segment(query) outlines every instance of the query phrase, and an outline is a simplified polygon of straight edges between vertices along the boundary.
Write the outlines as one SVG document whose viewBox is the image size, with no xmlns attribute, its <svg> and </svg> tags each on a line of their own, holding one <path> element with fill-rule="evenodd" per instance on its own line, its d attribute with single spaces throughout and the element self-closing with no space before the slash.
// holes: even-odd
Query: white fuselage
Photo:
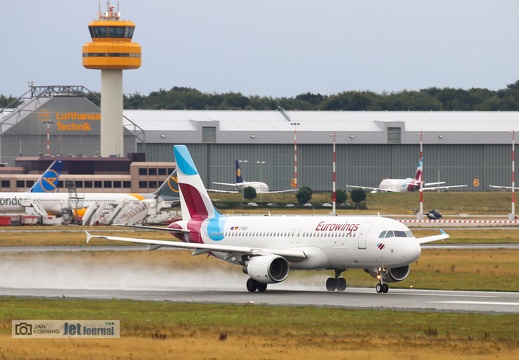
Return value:
<svg viewBox="0 0 519 360">
<path fill-rule="evenodd" d="M 236 186 L 239 192 L 242 193 L 246 187 L 250 187 L 254 188 L 257 194 L 264 194 L 269 192 L 269 188 L 267 184 L 262 182 L 245 182 L 241 183 L 237 183 Z"/>
<path fill-rule="evenodd" d="M 123 202 L 134 203 L 138 203 L 143 197 L 134 194 L 114 193 L 89 193 L 77 194 L 77 197 L 71 198 L 68 193 L 32 193 L 11 192 L 7 193 L 0 193 L 0 213 L 21 212 L 25 212 L 26 208 L 31 206 L 31 201 L 39 203 L 44 208 L 47 213 L 55 215 L 62 215 L 64 208 L 69 208 L 77 210 L 86 208 L 94 203 L 109 203 L 118 204 Z"/>
<path fill-rule="evenodd" d="M 190 230 L 190 242 L 202 242 L 207 244 L 249 247 L 261 249 L 268 254 L 268 249 L 295 250 L 303 250 L 307 257 L 301 261 L 289 263 L 292 269 L 326 269 L 349 268 L 397 267 L 407 265 L 415 261 L 421 254 L 420 245 L 407 227 L 396 220 L 378 217 L 312 216 L 256 216 L 252 217 L 222 216 L 211 221 L 205 219 L 202 224 L 198 221 L 181 221 L 176 224 Z M 228 253 L 212 252 L 215 256 L 239 264 L 239 259 L 229 257 Z M 201 227 L 201 236 L 196 230 Z"/>
<path fill-rule="evenodd" d="M 404 179 L 385 179 L 380 182 L 379 187 L 381 191 L 396 192 L 405 192 L 414 191 L 418 190 L 418 184 L 415 180 L 410 178 Z"/>
</svg>

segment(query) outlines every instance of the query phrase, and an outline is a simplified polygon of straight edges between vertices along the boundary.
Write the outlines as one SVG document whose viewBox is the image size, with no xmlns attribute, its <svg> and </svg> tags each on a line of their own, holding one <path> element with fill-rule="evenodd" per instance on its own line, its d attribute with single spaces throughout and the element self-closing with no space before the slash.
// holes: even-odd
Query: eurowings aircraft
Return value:
<svg viewBox="0 0 519 360">
<path fill-rule="evenodd" d="M 449 238 L 447 233 L 417 239 L 404 224 L 392 219 L 370 216 L 223 216 L 214 208 L 186 145 L 176 145 L 174 150 L 178 173 L 182 219 L 175 221 L 166 228 L 137 226 L 141 228 L 169 231 L 178 241 L 170 241 L 108 236 L 93 236 L 87 232 L 87 242 L 94 238 L 147 244 L 149 250 L 165 247 L 191 250 L 194 255 L 207 254 L 240 266 L 249 277 L 246 284 L 247 290 L 251 292 L 265 292 L 268 284 L 279 283 L 285 280 L 291 270 L 334 270 L 336 275 L 326 280 L 327 291 L 344 291 L 347 285 L 346 280 L 339 275 L 346 270 L 353 268 L 363 269 L 379 281 L 375 291 L 386 293 L 389 288 L 387 283 L 405 280 L 410 271 L 410 264 L 417 260 L 422 252 L 419 244 Z"/>
<path fill-rule="evenodd" d="M 398 179 L 383 179 L 380 183 L 378 187 L 370 187 L 364 186 L 348 185 L 349 188 L 361 188 L 367 190 L 371 190 L 372 193 L 383 192 L 409 192 L 420 191 L 420 183 L 422 191 L 428 191 L 446 189 L 467 187 L 467 185 L 458 185 L 442 186 L 446 182 L 437 182 L 427 183 L 422 180 L 422 173 L 423 159 L 420 158 L 414 178 Z"/>
<path fill-rule="evenodd" d="M 10 192 L 0 193 L 0 213 L 16 213 L 25 212 L 27 207 L 42 207 L 47 213 L 59 216 L 63 214 L 66 209 L 72 207 L 76 214 L 81 216 L 90 205 L 94 203 L 98 204 L 103 203 L 117 204 L 126 202 L 138 204 L 142 200 L 160 198 L 167 201 L 178 201 L 178 185 L 176 182 L 176 170 L 166 180 L 155 192 L 148 194 L 110 193 L 83 193 L 72 196 L 67 192 L 58 193 L 36 192 Z"/>
<path fill-rule="evenodd" d="M 294 192 L 295 190 L 291 189 L 287 190 L 274 191 L 270 192 L 267 184 L 262 182 L 250 182 L 244 181 L 241 171 L 240 165 L 238 160 L 236 160 L 236 183 L 231 183 L 213 182 L 213 184 L 228 186 L 233 186 L 236 190 L 232 191 L 212 189 L 207 189 L 207 191 L 212 192 L 235 193 L 242 193 L 246 187 L 253 187 L 257 194 L 276 193 Z"/>
</svg>

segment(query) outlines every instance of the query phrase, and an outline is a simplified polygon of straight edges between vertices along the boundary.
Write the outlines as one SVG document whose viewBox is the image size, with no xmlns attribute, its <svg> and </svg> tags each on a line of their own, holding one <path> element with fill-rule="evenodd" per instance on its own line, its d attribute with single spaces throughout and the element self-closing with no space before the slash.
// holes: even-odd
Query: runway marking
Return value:
<svg viewBox="0 0 519 360">
<path fill-rule="evenodd" d="M 432 303 L 456 304 L 475 305 L 494 305 L 513 306 L 519 306 L 519 303 L 503 302 L 487 302 L 467 301 L 432 301 Z"/>
<path fill-rule="evenodd" d="M 495 295 L 489 295 L 469 294 L 451 294 L 445 293 L 441 290 L 437 290 L 438 293 L 413 293 L 411 292 L 407 293 L 406 291 L 405 295 L 421 296 L 425 296 L 430 297 L 430 296 L 445 297 L 460 297 L 481 298 L 495 298 L 499 296 Z"/>
</svg>

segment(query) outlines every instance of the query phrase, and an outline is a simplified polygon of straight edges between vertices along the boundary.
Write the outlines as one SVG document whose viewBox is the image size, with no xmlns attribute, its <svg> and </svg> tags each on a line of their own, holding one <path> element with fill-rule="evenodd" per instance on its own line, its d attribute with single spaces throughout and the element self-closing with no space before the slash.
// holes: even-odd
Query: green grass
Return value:
<svg viewBox="0 0 519 360">
<path fill-rule="evenodd" d="M 473 214 L 484 215 L 502 215 L 506 218 L 507 214 L 511 212 L 511 193 L 507 192 L 424 192 L 424 212 L 432 208 L 438 209 L 445 215 Z M 420 205 L 419 193 L 378 193 L 374 194 L 368 193 L 366 201 L 368 210 L 357 211 L 352 209 L 348 210 L 338 207 L 338 212 L 355 213 L 359 212 L 363 214 L 380 212 L 384 214 L 414 214 L 414 209 L 419 209 Z M 292 192 L 288 194 L 268 194 L 262 195 L 262 203 L 266 204 L 272 202 L 283 205 L 277 208 L 269 208 L 271 212 L 292 211 L 299 209 L 296 198 Z M 218 203 L 231 202 L 238 202 L 242 199 L 240 194 L 210 194 L 213 200 L 218 199 L 215 203 L 218 208 Z M 331 201 L 331 193 L 317 193 L 312 196 L 311 203 L 316 205 L 316 210 L 320 204 Z M 283 207 L 286 203 L 293 203 L 297 206 L 289 210 Z M 243 204 L 246 211 L 251 211 L 246 206 L 249 200 L 244 200 Z M 320 212 L 330 212 L 330 208 L 320 208 Z M 260 203 L 259 196 L 252 201 Z M 310 213 L 311 209 L 300 209 Z M 346 202 L 351 202 L 350 197 Z"/>
<path fill-rule="evenodd" d="M 423 336 L 426 329 L 434 328 L 441 337 L 451 337 L 481 339 L 489 338 L 511 341 L 519 345 L 519 315 L 509 314 L 447 313 L 421 312 L 418 317 L 416 312 L 386 310 L 382 311 L 311 307 L 285 307 L 254 305 L 224 305 L 134 301 L 126 300 L 58 300 L 1 298 L 0 319 L 2 334 L 10 333 L 11 319 L 110 319 L 121 320 L 121 336 L 144 336 L 157 330 L 171 335 L 189 332 L 193 330 L 238 332 L 242 334 L 268 335 L 277 334 L 285 336 L 289 334 L 339 336 L 346 331 L 353 336 L 364 336 L 372 333 L 375 329 L 378 334 L 390 333 L 396 337 Z"/>
</svg>

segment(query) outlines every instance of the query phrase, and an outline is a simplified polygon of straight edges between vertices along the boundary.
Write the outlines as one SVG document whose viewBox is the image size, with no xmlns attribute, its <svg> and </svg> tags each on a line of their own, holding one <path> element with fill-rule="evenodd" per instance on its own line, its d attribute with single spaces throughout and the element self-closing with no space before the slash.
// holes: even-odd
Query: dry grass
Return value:
<svg viewBox="0 0 519 360">
<path fill-rule="evenodd" d="M 289 360 L 310 359 L 353 359 L 366 360 L 375 359 L 450 360 L 469 359 L 473 360 L 494 359 L 517 359 L 519 355 L 518 345 L 486 340 L 445 340 L 420 338 L 412 340 L 402 340 L 391 336 L 355 337 L 346 336 L 340 337 L 312 336 L 291 338 L 276 336 L 265 337 L 252 335 L 240 336 L 228 336 L 225 341 L 220 341 L 218 333 L 195 333 L 188 336 L 162 340 L 155 340 L 150 338 L 128 337 L 115 340 L 69 340 L 63 339 L 55 340 L 43 339 L 27 340 L 13 339 L 8 336 L 0 336 L 0 359 L 177 359 L 221 359 L 238 360 L 285 359 Z"/>
<path fill-rule="evenodd" d="M 316 358 L 337 359 L 372 359 L 377 358 L 402 359 L 485 359 L 494 358 L 511 359 L 519 356 L 519 330 L 516 325 L 519 315 L 505 315 L 422 313 L 418 316 L 412 312 L 314 308 L 287 308 L 252 305 L 206 305 L 127 301 L 27 300 L 6 299 L 0 312 L 0 358 L 13 359 L 39 358 L 60 359 L 129 359 L 157 359 L 168 358 L 191 359 L 311 359 Z M 56 339 L 11 339 L 10 318 L 21 316 L 25 318 L 55 318 L 60 315 L 64 318 L 121 318 L 121 339 L 100 340 Z"/>
</svg>

